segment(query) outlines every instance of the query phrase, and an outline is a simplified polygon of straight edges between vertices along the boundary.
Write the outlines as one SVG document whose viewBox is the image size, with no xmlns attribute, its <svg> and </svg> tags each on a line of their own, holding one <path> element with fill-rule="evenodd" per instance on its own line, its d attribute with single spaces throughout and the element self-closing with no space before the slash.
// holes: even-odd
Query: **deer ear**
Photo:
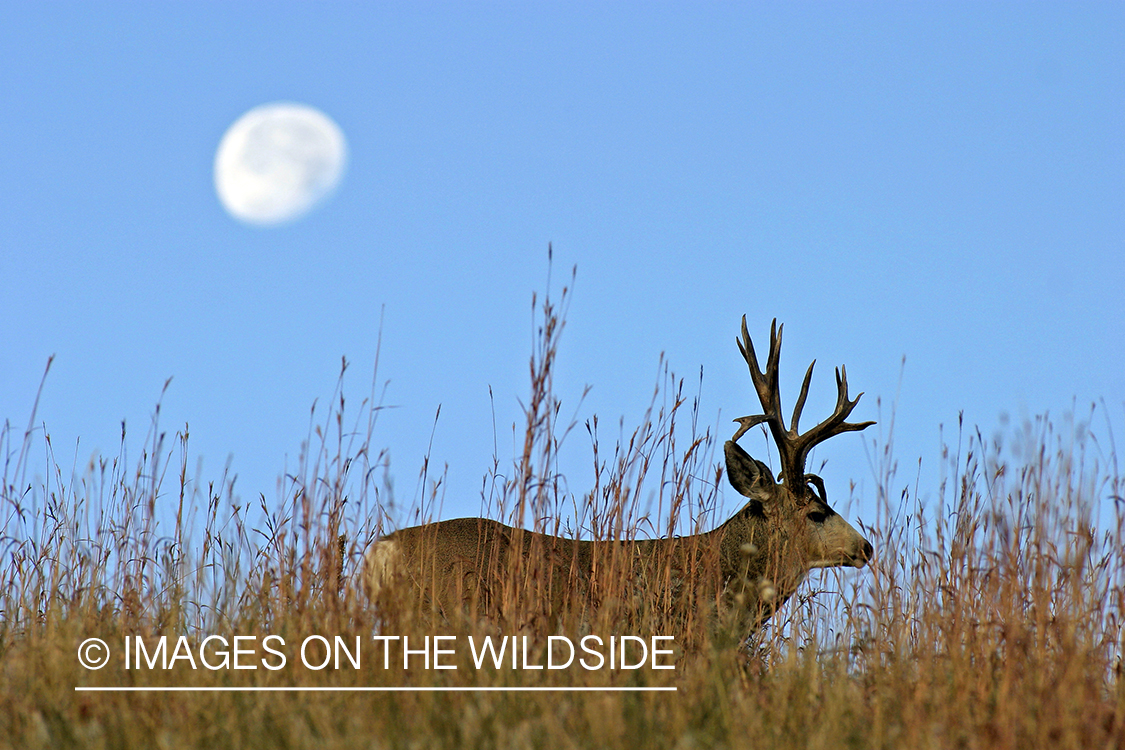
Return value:
<svg viewBox="0 0 1125 750">
<path fill-rule="evenodd" d="M 741 494 L 747 497 L 755 498 L 768 497 L 776 485 L 769 467 L 747 454 L 739 445 L 732 441 L 727 441 L 724 446 L 728 478 L 732 486 Z"/>
</svg>

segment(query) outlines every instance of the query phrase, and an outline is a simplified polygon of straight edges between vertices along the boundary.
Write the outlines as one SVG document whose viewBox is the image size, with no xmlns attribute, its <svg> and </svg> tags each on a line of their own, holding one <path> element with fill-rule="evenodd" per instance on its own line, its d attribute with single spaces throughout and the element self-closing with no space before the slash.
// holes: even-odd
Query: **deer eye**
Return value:
<svg viewBox="0 0 1125 750">
<path fill-rule="evenodd" d="M 817 524 L 823 524 L 827 517 L 827 513 L 818 510 L 807 513 L 807 518 L 811 521 Z"/>
</svg>

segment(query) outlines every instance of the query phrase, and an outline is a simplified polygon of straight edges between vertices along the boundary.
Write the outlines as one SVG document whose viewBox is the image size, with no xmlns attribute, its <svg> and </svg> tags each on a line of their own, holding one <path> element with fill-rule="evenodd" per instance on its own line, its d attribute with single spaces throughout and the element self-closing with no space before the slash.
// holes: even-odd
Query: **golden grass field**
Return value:
<svg viewBox="0 0 1125 750">
<path fill-rule="evenodd" d="M 769 623 L 747 640 L 714 627 L 706 614 L 674 618 L 625 594 L 627 580 L 608 580 L 598 602 L 546 623 L 536 617 L 534 597 L 519 600 L 503 623 L 433 623 L 408 599 L 377 613 L 354 584 L 365 547 L 381 530 L 429 516 L 439 485 L 432 467 L 422 470 L 427 501 L 405 513 L 395 506 L 376 445 L 378 404 L 366 400 L 351 418 L 337 392 L 333 411 L 318 424 L 282 502 L 238 500 L 226 478 L 201 487 L 186 467 L 187 434 L 166 435 L 154 424 L 140 457 L 106 457 L 77 472 L 57 466 L 47 434 L 6 426 L 1 434 L 3 536 L 0 541 L 0 747 L 569 748 L 573 747 L 966 748 L 1125 748 L 1125 685 L 1121 670 L 1125 583 L 1123 489 L 1111 443 L 1097 441 L 1086 418 L 1029 422 L 992 441 L 966 426 L 949 440 L 939 487 L 912 487 L 899 479 L 890 445 L 871 444 L 879 479 L 879 516 L 862 528 L 877 554 L 865 570 L 815 574 Z M 543 308 L 541 340 L 533 354 L 524 449 L 511 466 L 496 465 L 488 477 L 486 514 L 504 521 L 520 508 L 542 529 L 625 538 L 712 527 L 721 472 L 714 447 L 725 437 L 697 433 L 681 383 L 670 376 L 656 394 L 649 418 L 608 456 L 599 451 L 597 478 L 585 496 L 568 497 L 554 471 L 557 442 L 571 426 L 558 423 L 550 373 L 562 325 L 549 301 Z M 548 636 L 673 635 L 672 669 L 539 669 L 475 666 L 467 638 L 506 634 L 528 638 L 528 665 L 543 664 Z M 398 650 L 387 669 L 375 635 L 407 636 L 415 646 L 426 636 L 451 635 L 439 662 L 456 669 L 425 669 L 421 653 L 403 670 Z M 300 662 L 300 643 L 317 634 L 361 645 L 361 663 L 310 669 Z M 94 672 L 79 665 L 79 645 L 96 636 L 113 652 L 108 665 Z M 675 688 L 671 691 L 469 691 L 478 688 Z M 219 691 L 79 692 L 89 686 L 117 688 L 223 688 Z M 31 453 L 47 456 L 48 474 L 28 478 Z M 146 645 L 125 668 L 126 639 Z M 321 643 L 310 641 L 309 658 L 314 665 L 327 655 Z M 441 688 L 408 692 L 352 689 Z"/>
</svg>

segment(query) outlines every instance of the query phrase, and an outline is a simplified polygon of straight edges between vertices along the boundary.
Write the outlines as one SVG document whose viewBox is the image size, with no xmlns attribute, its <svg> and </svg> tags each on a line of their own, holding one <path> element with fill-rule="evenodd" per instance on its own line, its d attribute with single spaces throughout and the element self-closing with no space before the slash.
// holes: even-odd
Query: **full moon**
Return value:
<svg viewBox="0 0 1125 750">
<path fill-rule="evenodd" d="M 220 201 L 232 216 L 247 223 L 263 226 L 280 224 L 302 216 L 331 193 L 341 180 L 347 160 L 346 143 L 342 132 L 335 122 L 318 110 L 304 105 L 291 103 L 273 103 L 257 107 L 244 114 L 225 133 L 216 152 L 214 171 L 215 187 Z"/>
</svg>

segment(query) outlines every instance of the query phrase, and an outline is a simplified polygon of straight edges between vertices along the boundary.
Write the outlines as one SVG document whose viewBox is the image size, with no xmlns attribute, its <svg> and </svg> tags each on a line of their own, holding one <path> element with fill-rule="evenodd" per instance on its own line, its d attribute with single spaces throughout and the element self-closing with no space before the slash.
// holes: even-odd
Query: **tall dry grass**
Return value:
<svg viewBox="0 0 1125 750">
<path fill-rule="evenodd" d="M 64 470 L 42 427 L 0 430 L 3 536 L 0 540 L 0 747 L 672 747 L 854 747 L 933 748 L 1121 747 L 1125 736 L 1121 667 L 1123 600 L 1122 488 L 1113 447 L 1100 444 L 1089 426 L 1101 411 L 1057 425 L 1038 419 L 991 440 L 960 428 L 942 457 L 941 485 L 926 489 L 901 484 L 890 445 L 873 445 L 880 512 L 864 531 L 876 547 L 876 561 L 864 571 L 815 578 L 750 640 L 722 636 L 707 617 L 685 618 L 642 598 L 619 571 L 607 573 L 602 595 L 560 618 L 536 620 L 536 596 L 513 597 L 512 626 L 531 638 L 535 663 L 546 635 L 591 632 L 675 635 L 675 670 L 476 670 L 462 645 L 451 659 L 457 670 L 385 668 L 371 635 L 452 635 L 451 624 L 426 619 L 415 601 L 376 612 L 352 584 L 367 544 L 383 530 L 431 516 L 441 489 L 440 474 L 424 466 L 418 503 L 408 509 L 395 502 L 378 442 L 378 388 L 353 411 L 339 387 L 326 413 L 314 412 L 299 465 L 284 478 L 282 500 L 242 502 L 229 476 L 203 484 L 187 469 L 188 434 L 163 432 L 157 408 L 139 456 L 129 456 L 124 434 L 118 455 Z M 491 517 L 565 536 L 607 539 L 656 537 L 705 530 L 721 522 L 716 438 L 702 429 L 682 382 L 666 373 L 641 424 L 607 454 L 593 418 L 587 425 L 595 470 L 586 492 L 575 496 L 558 469 L 560 443 L 583 435 L 563 414 L 550 383 L 567 301 L 565 290 L 559 304 L 543 300 L 524 411 L 523 448 L 510 464 L 497 460 L 485 481 L 481 510 Z M 260 641 L 250 669 L 193 669 L 182 660 L 169 669 L 126 669 L 118 649 L 126 637 L 198 644 L 206 635 L 284 637 L 290 661 L 279 671 L 263 667 Z M 75 692 L 77 686 L 146 687 L 676 687 L 675 693 Z M 313 633 L 363 642 L 363 667 L 313 670 L 298 665 L 294 646 Z M 76 657 L 80 642 L 99 637 L 118 652 L 103 670 L 84 670 Z M 466 622 L 460 635 L 500 634 L 506 624 Z M 45 456 L 46 473 L 31 470 L 32 455 Z"/>
</svg>

